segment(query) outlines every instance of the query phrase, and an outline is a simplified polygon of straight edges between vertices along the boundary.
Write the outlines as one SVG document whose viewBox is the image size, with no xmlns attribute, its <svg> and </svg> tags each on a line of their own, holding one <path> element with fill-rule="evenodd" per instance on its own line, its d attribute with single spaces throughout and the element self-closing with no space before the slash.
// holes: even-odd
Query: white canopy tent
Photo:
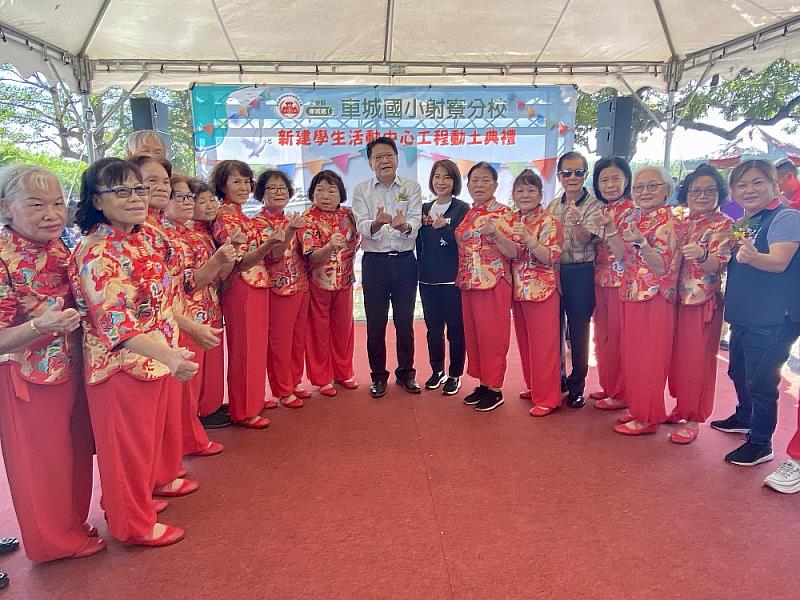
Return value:
<svg viewBox="0 0 800 600">
<path fill-rule="evenodd" d="M 780 57 L 800 61 L 800 0 L 499 0 L 489 3 L 454 0 L 390 0 L 367 2 L 360 0 L 280 0 L 0 0 L 0 62 L 11 62 L 25 75 L 41 70 L 83 94 L 117 85 L 132 91 L 143 84 L 185 89 L 196 82 L 284 85 L 343 85 L 574 84 L 586 90 L 609 86 L 628 92 L 646 86 L 673 92 L 691 81 L 702 82 L 714 74 L 733 75 L 744 67 L 760 70 Z"/>
</svg>

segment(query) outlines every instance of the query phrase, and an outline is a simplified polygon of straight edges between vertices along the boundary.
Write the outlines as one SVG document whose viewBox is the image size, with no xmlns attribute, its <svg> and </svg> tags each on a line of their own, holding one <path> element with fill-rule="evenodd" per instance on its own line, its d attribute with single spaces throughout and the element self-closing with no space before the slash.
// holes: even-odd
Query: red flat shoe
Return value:
<svg viewBox="0 0 800 600">
<path fill-rule="evenodd" d="M 210 440 L 208 446 L 204 449 L 200 451 L 193 453 L 192 456 L 204 457 L 208 457 L 217 455 L 222 453 L 225 447 L 221 444 Z"/>
<path fill-rule="evenodd" d="M 353 390 L 358 389 L 359 385 L 357 381 L 353 377 L 345 380 L 337 382 L 345 389 L 349 390 Z"/>
<path fill-rule="evenodd" d="M 168 501 L 159 499 L 152 499 L 152 505 L 154 510 L 157 514 L 163 512 L 169 505 Z"/>
<path fill-rule="evenodd" d="M 519 398 L 522 399 L 530 400 L 532 398 L 530 390 L 525 390 L 519 393 Z"/>
<path fill-rule="evenodd" d="M 153 496 L 172 497 L 181 497 L 196 492 L 200 487 L 198 482 L 190 479 L 177 479 L 168 484 L 155 488 L 153 492 Z M 180 482 L 176 488 L 175 486 L 175 482 Z"/>
<path fill-rule="evenodd" d="M 546 416 L 550 414 L 555 410 L 554 408 L 546 407 L 539 405 L 534 405 L 529 412 L 530 415 L 536 417 L 542 417 Z"/>
<path fill-rule="evenodd" d="M 693 429 L 688 427 L 684 427 L 678 431 L 670 434 L 669 437 L 670 442 L 680 445 L 686 445 L 690 444 L 696 440 L 699 434 L 699 429 Z"/>
<path fill-rule="evenodd" d="M 306 399 L 310 398 L 312 394 L 307 390 L 303 388 L 296 388 L 293 392 L 296 397 L 302 399 Z"/>
<path fill-rule="evenodd" d="M 142 538 L 130 538 L 127 542 L 128 544 L 149 547 L 162 547 L 174 544 L 181 541 L 185 536 L 184 530 L 170 525 L 165 525 L 165 530 L 163 534 L 157 538 L 150 539 Z"/>
<path fill-rule="evenodd" d="M 277 401 L 273 399 L 269 399 L 265 401 L 264 408 L 267 409 L 274 409 L 278 407 L 278 401 Z"/>
<path fill-rule="evenodd" d="M 634 418 L 629 411 L 626 411 L 626 412 L 617 418 L 617 422 L 622 424 L 627 423 L 633 420 L 634 420 Z"/>
<path fill-rule="evenodd" d="M 84 523 L 83 528 L 83 530 L 88 537 L 98 537 L 98 530 L 94 527 L 88 523 Z"/>
<path fill-rule="evenodd" d="M 596 400 L 593 405 L 596 409 L 610 411 L 617 410 L 621 410 L 627 408 L 627 404 L 623 401 L 615 399 L 610 397 L 605 398 Z"/>
<path fill-rule="evenodd" d="M 239 421 L 233 421 L 233 424 L 241 427 L 253 429 L 264 429 L 268 427 L 270 423 L 269 419 L 259 416 Z"/>
<path fill-rule="evenodd" d="M 679 424 L 683 420 L 677 411 L 677 408 L 671 412 L 666 418 L 665 423 L 670 424 Z"/>
<path fill-rule="evenodd" d="M 107 549 L 106 542 L 102 539 L 98 537 L 89 537 L 83 548 L 69 557 L 74 559 L 85 558 L 99 553 Z"/>
<path fill-rule="evenodd" d="M 333 384 L 328 384 L 328 386 L 324 386 L 320 388 L 320 392 L 323 396 L 332 397 L 336 396 L 338 392 L 337 391 Z"/>
<path fill-rule="evenodd" d="M 296 409 L 303 408 L 304 404 L 303 400 L 293 395 L 287 398 L 293 398 L 290 400 L 286 399 L 281 399 L 281 403 L 285 408 Z"/>
<path fill-rule="evenodd" d="M 634 420 L 632 420 L 626 423 L 620 423 L 614 427 L 614 431 L 623 435 L 632 436 L 637 436 L 657 433 L 658 427 L 658 423 L 644 424 Z M 638 428 L 631 427 L 631 424 L 640 425 L 645 425 L 644 427 Z"/>
<path fill-rule="evenodd" d="M 603 390 L 599 390 L 601 391 L 592 392 L 589 396 L 590 399 L 595 400 L 602 400 L 607 398 L 610 396 Z"/>
</svg>

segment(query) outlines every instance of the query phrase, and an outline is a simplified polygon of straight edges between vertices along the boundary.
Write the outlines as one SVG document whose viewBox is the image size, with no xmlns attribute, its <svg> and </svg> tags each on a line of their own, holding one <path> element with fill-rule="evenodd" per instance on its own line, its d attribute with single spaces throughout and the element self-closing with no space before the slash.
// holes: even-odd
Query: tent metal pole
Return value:
<svg viewBox="0 0 800 600">
<path fill-rule="evenodd" d="M 109 111 L 107 111 L 102 120 L 95 125 L 94 130 L 95 134 L 106 123 L 108 119 L 122 107 L 123 103 L 129 99 L 134 94 L 136 90 L 147 77 L 148 73 L 145 72 L 133 86 L 131 89 L 123 94 Z"/>
<path fill-rule="evenodd" d="M 93 112 L 89 100 L 89 93 L 84 91 L 81 95 L 82 103 L 82 119 L 86 152 L 89 164 L 93 164 L 96 159 L 92 121 Z"/>
<path fill-rule="evenodd" d="M 667 114 L 666 133 L 663 166 L 669 173 L 671 158 L 671 148 L 675 126 L 675 92 L 671 89 L 668 93 L 668 103 Z"/>
</svg>

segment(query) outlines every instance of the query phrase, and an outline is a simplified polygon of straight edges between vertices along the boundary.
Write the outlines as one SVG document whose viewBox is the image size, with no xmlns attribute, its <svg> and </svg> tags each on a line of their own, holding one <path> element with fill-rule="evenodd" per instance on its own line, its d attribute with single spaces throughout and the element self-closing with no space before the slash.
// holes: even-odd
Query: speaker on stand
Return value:
<svg viewBox="0 0 800 600">
<path fill-rule="evenodd" d="M 597 154 L 603 158 L 608 158 L 616 156 L 625 158 L 629 160 L 631 156 L 631 152 L 633 128 L 633 116 L 635 100 L 629 97 L 616 97 L 598 104 L 598 123 L 596 135 L 597 149 Z"/>
</svg>

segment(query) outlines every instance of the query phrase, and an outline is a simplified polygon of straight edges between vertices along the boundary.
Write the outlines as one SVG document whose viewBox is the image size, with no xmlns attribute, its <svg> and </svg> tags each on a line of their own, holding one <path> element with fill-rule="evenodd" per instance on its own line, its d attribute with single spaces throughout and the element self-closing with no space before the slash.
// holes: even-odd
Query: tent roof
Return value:
<svg viewBox="0 0 800 600">
<path fill-rule="evenodd" d="M 576 84 L 587 90 L 608 85 L 625 90 L 625 81 L 634 88 L 645 86 L 666 88 L 670 79 L 675 86 L 716 73 L 733 74 L 745 66 L 758 69 L 781 57 L 800 61 L 800 3 L 796 0 L 563 0 L 559 2 L 496 0 L 491 4 L 458 0 L 379 1 L 345 0 L 322 4 L 317 0 L 213 0 L 201 3 L 194 0 L 38 0 L 34 2 L 0 0 L 0 26 L 3 30 L 2 60 L 11 62 L 26 74 L 56 68 L 65 81 L 101 89 L 118 84 L 129 88 L 145 74 L 144 84 L 186 88 L 193 83 L 344 84 Z M 40 58 L 49 54 L 51 65 L 43 70 Z"/>
</svg>

